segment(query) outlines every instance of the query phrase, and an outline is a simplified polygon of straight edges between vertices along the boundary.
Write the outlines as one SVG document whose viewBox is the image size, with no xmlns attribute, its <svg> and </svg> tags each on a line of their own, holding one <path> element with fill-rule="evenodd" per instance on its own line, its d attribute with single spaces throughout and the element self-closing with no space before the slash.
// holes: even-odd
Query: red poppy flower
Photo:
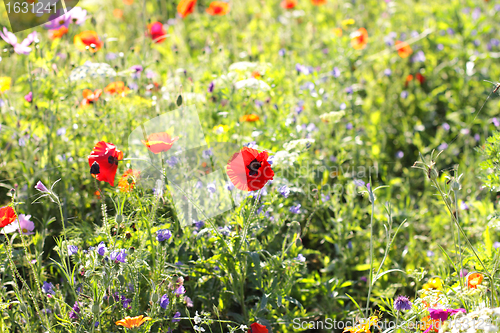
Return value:
<svg viewBox="0 0 500 333">
<path fill-rule="evenodd" d="M 296 7 L 297 3 L 297 1 L 295 0 L 283 0 L 280 4 L 280 6 L 284 9 L 292 9 Z"/>
<path fill-rule="evenodd" d="M 259 120 L 260 119 L 258 115 L 254 114 L 247 114 L 249 115 L 244 115 L 240 117 L 240 122 L 255 122 Z"/>
<path fill-rule="evenodd" d="M 361 28 L 352 34 L 351 44 L 354 49 L 359 50 L 363 49 L 365 48 L 368 41 L 368 34 L 366 29 L 365 28 Z"/>
<path fill-rule="evenodd" d="M 0 229 L 16 221 L 17 217 L 17 216 L 13 208 L 9 206 L 5 206 L 5 207 L 0 208 Z"/>
<path fill-rule="evenodd" d="M 102 89 L 98 89 L 94 91 L 93 91 L 89 89 L 84 89 L 82 93 L 83 97 L 83 99 L 81 103 L 81 106 L 84 107 L 90 105 L 90 104 L 95 102 L 98 100 L 102 93 Z"/>
<path fill-rule="evenodd" d="M 250 327 L 249 333 L 268 333 L 268 329 L 266 328 L 267 327 L 258 323 L 254 323 L 252 324 L 251 325 L 251 329 Z"/>
<path fill-rule="evenodd" d="M 241 190 L 248 191 L 253 191 L 261 189 L 268 181 L 273 179 L 274 173 L 268 161 L 268 154 L 266 151 L 262 152 L 248 147 L 243 147 L 241 150 L 233 155 L 227 165 L 227 173 L 234 186 Z"/>
<path fill-rule="evenodd" d="M 99 38 L 96 32 L 94 31 L 84 31 L 74 37 L 74 43 L 77 48 L 81 51 L 89 50 L 89 51 L 93 53 L 98 51 L 103 45 L 103 43 Z"/>
<path fill-rule="evenodd" d="M 129 88 L 125 86 L 124 82 L 120 81 L 116 81 L 109 84 L 104 88 L 104 92 L 108 93 L 109 94 L 118 94 L 123 96 L 131 91 L 130 90 Z"/>
<path fill-rule="evenodd" d="M 125 171 L 121 177 L 118 183 L 118 187 L 122 193 L 127 193 L 131 191 L 135 186 L 136 181 L 140 174 L 140 171 L 131 169 L 130 169 L 126 171 Z"/>
<path fill-rule="evenodd" d="M 412 54 L 413 52 L 413 51 L 408 43 L 400 41 L 396 41 L 395 46 L 396 44 L 396 48 L 398 51 L 398 55 L 402 58 L 406 58 Z"/>
<path fill-rule="evenodd" d="M 141 140 L 144 145 L 152 152 L 156 154 L 170 150 L 175 141 L 179 140 L 179 137 L 172 138 L 169 133 L 163 132 L 158 133 L 153 133 L 148 136 L 147 140 Z"/>
<path fill-rule="evenodd" d="M 103 142 L 105 141 L 101 141 L 96 144 L 88 158 L 89 166 L 91 168 L 95 161 L 99 165 L 98 173 L 93 175 L 97 180 L 107 182 L 112 186 L 114 186 L 114 181 L 117 170 L 118 162 L 123 159 L 123 152 L 117 149 L 114 144 Z"/>
<path fill-rule="evenodd" d="M 149 34 L 154 42 L 156 43 L 160 43 L 164 41 L 166 39 L 167 33 L 161 22 L 155 22 L 153 23 L 148 25 L 148 30 Z"/>
<path fill-rule="evenodd" d="M 418 73 L 417 73 L 415 77 L 416 79 L 417 80 L 418 80 L 420 84 L 423 84 L 425 82 L 425 78 L 422 74 Z"/>
<path fill-rule="evenodd" d="M 312 4 L 318 6 L 319 6 L 323 5 L 327 3 L 327 0 L 311 0 Z"/>
<path fill-rule="evenodd" d="M 228 3 L 227 2 L 219 1 L 215 1 L 211 3 L 210 4 L 206 11 L 209 15 L 216 16 L 221 16 L 225 15 L 229 12 L 230 8 Z"/>
<path fill-rule="evenodd" d="M 189 14 L 193 13 L 197 0 L 181 0 L 178 5 L 177 7 L 177 11 L 179 15 L 183 18 L 187 17 Z"/>
</svg>

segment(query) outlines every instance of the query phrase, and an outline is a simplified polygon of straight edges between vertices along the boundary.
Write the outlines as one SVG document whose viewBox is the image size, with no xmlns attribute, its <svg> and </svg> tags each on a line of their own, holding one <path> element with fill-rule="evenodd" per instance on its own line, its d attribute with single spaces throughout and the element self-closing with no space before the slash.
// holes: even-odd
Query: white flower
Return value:
<svg viewBox="0 0 500 333">
<path fill-rule="evenodd" d="M 69 78 L 72 82 L 73 81 L 81 80 L 86 78 L 109 77 L 116 76 L 116 73 L 109 64 L 105 63 L 94 63 L 87 61 L 83 65 L 76 68 L 71 71 Z"/>
<path fill-rule="evenodd" d="M 271 87 L 265 82 L 261 80 L 259 80 L 255 78 L 250 78 L 248 79 L 242 80 L 235 83 L 234 85 L 237 90 L 244 88 L 260 89 L 261 90 L 266 91 L 271 89 Z"/>
<path fill-rule="evenodd" d="M 241 324 L 240 329 L 245 332 L 248 330 L 248 326 L 244 325 L 242 325 Z"/>
<path fill-rule="evenodd" d="M 195 324 L 200 324 L 202 321 L 201 317 L 199 316 L 198 311 L 196 311 L 194 319 Z"/>
<path fill-rule="evenodd" d="M 309 149 L 311 146 L 315 141 L 314 139 L 300 139 L 298 140 L 293 140 L 284 144 L 283 147 L 288 151 L 296 149 L 300 151 L 304 150 L 305 149 Z"/>
<path fill-rule="evenodd" d="M 8 234 L 6 233 L 11 233 L 19 230 L 20 229 L 24 235 L 31 235 L 35 233 L 33 231 L 35 228 L 34 222 L 30 221 L 31 215 L 20 214 L 16 220 L 10 224 L 1 229 L 1 233 Z"/>
<path fill-rule="evenodd" d="M 206 330 L 202 327 L 198 327 L 200 326 L 196 325 L 192 328 L 196 331 L 199 332 L 203 332 Z"/>
<path fill-rule="evenodd" d="M 255 63 L 243 61 L 244 62 L 238 62 L 234 63 L 229 66 L 229 71 L 245 71 L 255 69 L 258 65 L 259 64 Z"/>
<path fill-rule="evenodd" d="M 341 118 L 345 115 L 345 111 L 341 110 L 343 111 L 334 111 L 320 115 L 320 119 L 324 122 L 329 123 L 335 123 L 339 122 Z"/>
<path fill-rule="evenodd" d="M 277 153 L 273 155 L 273 160 L 272 158 L 273 166 L 278 166 L 291 167 L 297 159 L 299 155 L 297 152 L 279 151 Z"/>
</svg>

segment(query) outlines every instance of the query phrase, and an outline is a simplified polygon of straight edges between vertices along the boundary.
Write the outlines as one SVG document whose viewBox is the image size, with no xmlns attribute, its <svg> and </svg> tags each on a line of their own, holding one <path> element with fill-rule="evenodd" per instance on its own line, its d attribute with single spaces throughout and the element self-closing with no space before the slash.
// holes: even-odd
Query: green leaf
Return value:
<svg viewBox="0 0 500 333">
<path fill-rule="evenodd" d="M 183 100 L 182 95 L 179 95 L 176 102 L 176 103 L 179 108 L 182 104 Z"/>
</svg>

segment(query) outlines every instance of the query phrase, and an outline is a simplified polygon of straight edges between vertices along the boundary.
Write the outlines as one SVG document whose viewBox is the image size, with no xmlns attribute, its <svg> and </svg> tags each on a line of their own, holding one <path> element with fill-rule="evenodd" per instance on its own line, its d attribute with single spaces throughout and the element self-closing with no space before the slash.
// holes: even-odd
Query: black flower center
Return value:
<svg viewBox="0 0 500 333">
<path fill-rule="evenodd" d="M 118 160 L 113 156 L 109 156 L 108 159 L 108 163 L 112 165 L 113 164 L 119 165 L 118 164 Z"/>
<path fill-rule="evenodd" d="M 90 169 L 90 173 L 94 175 L 96 175 L 100 174 L 100 168 L 99 164 L 95 161 L 94 161 Z"/>
<path fill-rule="evenodd" d="M 258 171 L 261 166 L 261 162 L 254 159 L 247 167 L 249 170 L 249 174 L 250 176 L 254 176 L 258 175 Z"/>
</svg>

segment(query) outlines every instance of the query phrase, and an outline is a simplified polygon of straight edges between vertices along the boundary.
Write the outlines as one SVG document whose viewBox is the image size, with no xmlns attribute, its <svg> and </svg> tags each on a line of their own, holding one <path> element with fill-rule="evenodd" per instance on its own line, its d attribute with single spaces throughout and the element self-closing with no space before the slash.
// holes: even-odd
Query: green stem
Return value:
<svg viewBox="0 0 500 333">
<path fill-rule="evenodd" d="M 371 205 L 370 236 L 370 263 L 369 284 L 369 288 L 367 298 L 367 303 L 366 308 L 365 317 L 368 318 L 369 307 L 372 288 L 373 278 L 373 229 L 374 207 L 374 200 L 372 200 Z"/>
<path fill-rule="evenodd" d="M 458 226 L 457 228 L 458 248 L 459 254 L 460 266 L 459 279 L 462 291 L 464 287 L 462 279 L 463 265 L 462 255 L 461 244 L 461 240 L 460 233 L 458 230 Z M 454 191 L 454 198 L 456 217 L 457 225 L 459 225 L 458 208 L 458 200 L 457 191 Z"/>
</svg>

